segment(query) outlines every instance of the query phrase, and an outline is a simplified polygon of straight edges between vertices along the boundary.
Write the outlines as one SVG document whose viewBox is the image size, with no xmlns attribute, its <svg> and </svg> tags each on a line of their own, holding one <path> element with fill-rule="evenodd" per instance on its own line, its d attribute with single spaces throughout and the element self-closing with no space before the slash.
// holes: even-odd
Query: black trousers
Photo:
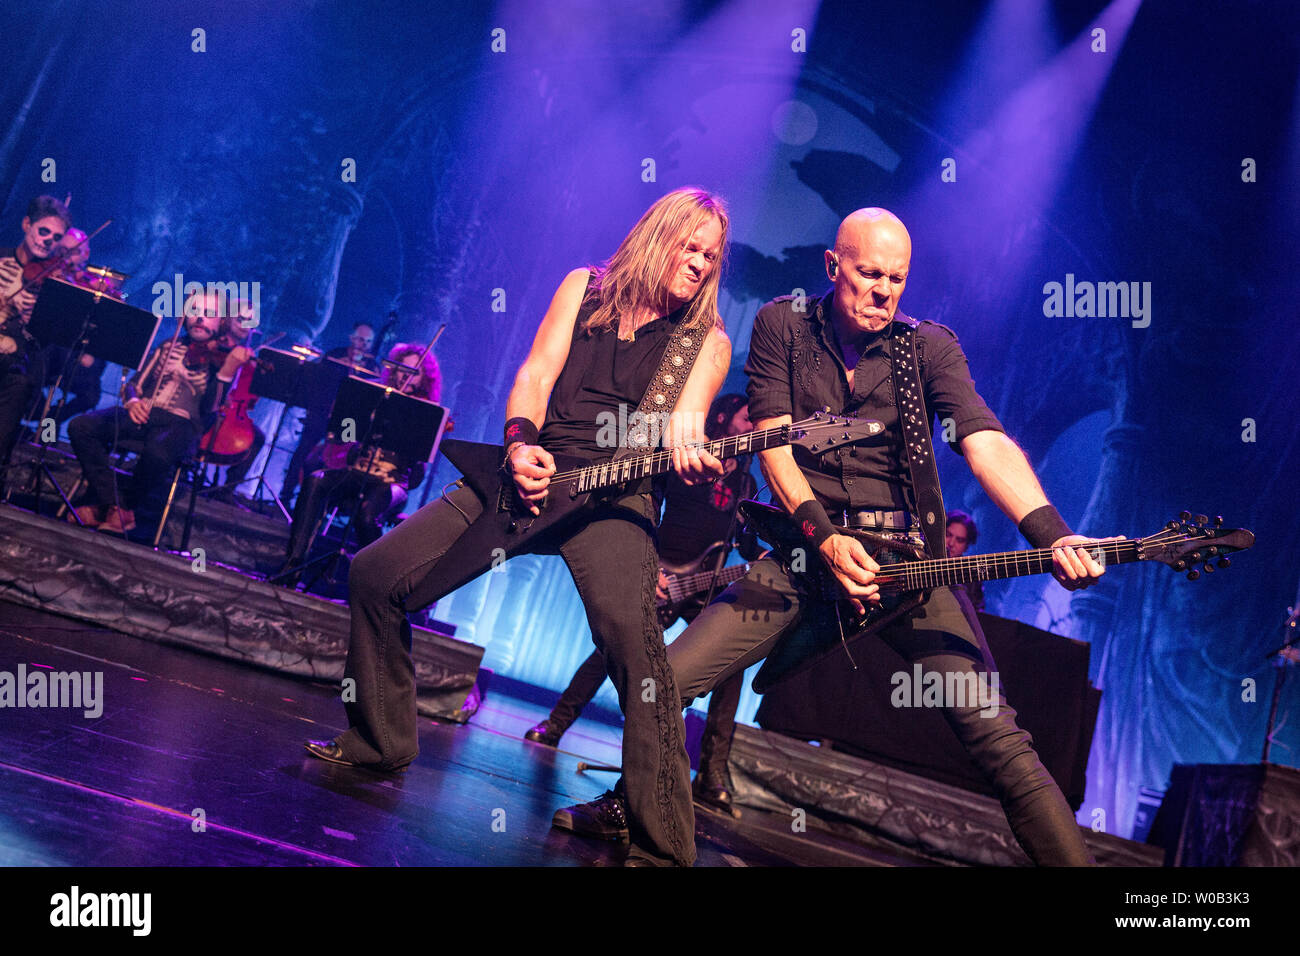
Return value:
<svg viewBox="0 0 1300 956">
<path fill-rule="evenodd" d="M 703 777 L 710 769 L 719 773 L 726 767 L 735 730 L 735 718 L 744 684 L 743 672 L 720 683 L 712 690 L 700 752 L 699 773 Z M 549 721 L 565 730 L 575 722 L 582 711 L 594 697 L 607 677 L 606 666 L 602 653 L 597 649 L 582 663 L 550 713 Z M 688 620 L 695 618 L 693 613 Z"/>
<path fill-rule="evenodd" d="M 1064 796 L 1035 753 L 1031 736 L 1016 725 L 1016 716 L 997 683 L 996 706 L 946 701 L 942 711 L 950 727 L 994 786 L 1015 836 L 1032 861 L 1040 865 L 1085 865 L 1092 862 Z M 669 648 L 668 655 L 685 705 L 765 657 L 800 620 L 815 599 L 803 594 L 792 575 L 769 557 L 754 564 L 749 573 L 722 593 Z M 989 688 L 996 666 L 964 589 L 943 588 L 935 590 L 926 604 L 878 634 L 906 661 L 920 663 L 924 673 L 937 672 L 945 683 L 984 678 Z"/>
<path fill-rule="evenodd" d="M 653 595 L 659 569 L 654 529 L 658 513 L 649 495 L 630 495 L 588 513 L 582 523 L 537 543 L 532 552 L 559 552 L 567 564 L 584 604 L 594 641 L 601 651 L 624 713 L 624 763 L 632 844 L 653 857 L 689 866 L 694 861 L 693 818 L 680 698 L 668 662 Z M 351 641 L 346 667 L 345 705 L 350 728 L 336 740 L 348 760 L 390 768 L 406 765 L 417 757 L 416 683 L 411 653 L 412 632 L 406 614 L 425 607 L 489 568 L 500 543 L 475 492 L 463 487 L 426 506 L 356 556 L 350 570 Z"/>
<path fill-rule="evenodd" d="M 189 420 L 160 409 L 153 409 L 145 426 L 132 421 L 125 407 L 117 406 L 79 416 L 68 423 L 69 440 L 82 469 L 89 490 L 86 500 L 102 509 L 120 503 L 125 508 L 141 511 L 146 519 L 160 516 L 171 480 L 177 466 L 197 446 L 198 427 Z M 108 453 L 116 441 L 142 442 L 142 447 L 130 481 L 118 488 Z"/>
<path fill-rule="evenodd" d="M 356 505 L 357 543 L 362 547 L 371 544 L 382 535 L 381 523 L 384 518 L 400 509 L 407 500 L 406 490 L 399 485 L 387 483 L 350 469 L 316 470 L 307 476 L 295 505 L 286 558 L 287 564 L 296 565 L 302 563 L 315 537 L 323 514 L 331 501 L 338 502 L 349 516 Z"/>
<path fill-rule="evenodd" d="M 0 467 L 5 464 L 17 440 L 21 421 L 35 391 L 36 383 L 24 366 L 11 364 L 0 357 Z"/>
</svg>

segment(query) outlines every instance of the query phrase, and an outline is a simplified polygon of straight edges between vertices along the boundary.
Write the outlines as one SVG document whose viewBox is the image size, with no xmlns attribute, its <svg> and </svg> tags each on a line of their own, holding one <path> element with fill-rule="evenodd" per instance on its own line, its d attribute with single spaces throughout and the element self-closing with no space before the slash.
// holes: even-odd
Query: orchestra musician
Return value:
<svg viewBox="0 0 1300 956">
<path fill-rule="evenodd" d="M 72 225 L 67 207 L 53 196 L 41 195 L 32 200 L 21 223 L 23 239 L 15 249 L 0 249 L 0 465 L 6 463 L 16 441 L 19 425 L 32 397 L 44 381 L 44 360 L 27 328 L 41 277 L 59 266 L 56 251 Z"/>
<path fill-rule="evenodd" d="M 139 372 L 127 383 L 125 404 L 78 416 L 68 424 L 68 436 L 82 469 L 88 492 L 72 518 L 89 527 L 125 534 L 136 528 L 138 511 L 141 524 L 135 538 L 151 540 L 175 468 L 192 450 L 238 369 L 253 353 L 243 345 L 223 350 L 218 341 L 229 305 L 221 294 L 196 292 L 185 303 L 182 325 L 184 334 L 154 348 Z M 108 455 L 120 438 L 144 444 L 129 483 L 120 489 Z"/>
<path fill-rule="evenodd" d="M 44 350 L 45 370 L 45 384 L 50 390 L 49 403 L 51 416 L 60 423 L 94 408 L 99 404 L 101 393 L 101 382 L 107 361 L 84 352 L 73 367 L 68 367 L 73 350 L 57 345 L 47 345 Z M 63 267 L 56 277 L 85 288 L 91 288 L 94 277 L 85 271 L 90 252 L 86 234 L 76 227 L 70 227 L 59 244 L 64 248 Z M 60 409 L 52 391 L 61 376 L 63 380 L 61 388 L 66 400 Z M 114 298 L 120 298 L 120 294 L 110 290 L 107 294 Z"/>
<path fill-rule="evenodd" d="M 329 415 L 335 395 L 331 393 L 317 396 L 317 400 L 305 409 L 299 441 L 286 470 L 280 495 L 282 501 L 289 503 L 303 477 L 307 458 L 327 435 Z M 375 332 L 373 326 L 366 322 L 358 322 L 353 326 L 346 346 L 341 346 L 325 353 L 324 359 L 339 361 L 350 367 L 349 374 L 375 374 L 374 357 L 370 351 L 374 344 Z"/>
<path fill-rule="evenodd" d="M 296 584 L 300 576 L 291 572 L 304 561 L 328 502 L 361 496 L 356 513 L 358 544 L 365 546 L 380 538 L 383 524 L 402 510 L 410 491 L 422 482 L 426 468 L 423 462 L 411 462 L 385 449 L 353 443 L 329 443 L 306 458 L 307 474 L 295 507 L 285 563 L 275 576 L 288 586 Z M 435 356 L 417 343 L 399 343 L 390 352 L 380 381 L 408 395 L 437 403 L 441 396 L 441 375 Z"/>
</svg>

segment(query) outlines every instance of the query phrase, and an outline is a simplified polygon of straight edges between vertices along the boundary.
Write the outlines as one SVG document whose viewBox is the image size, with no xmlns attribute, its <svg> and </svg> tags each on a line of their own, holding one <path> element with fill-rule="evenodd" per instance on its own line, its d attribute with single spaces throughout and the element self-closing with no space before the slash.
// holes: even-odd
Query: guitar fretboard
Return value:
<svg viewBox="0 0 1300 956">
<path fill-rule="evenodd" d="M 1053 549 L 1031 550 L 985 554 L 956 558 L 935 559 L 882 566 L 875 579 L 877 583 L 885 586 L 893 585 L 904 590 L 919 590 L 1028 575 L 1050 573 L 1053 568 Z M 1138 541 L 1119 540 L 1082 545 L 1102 566 L 1139 561 Z"/>
<path fill-rule="evenodd" d="M 719 590 L 744 576 L 750 567 L 748 563 L 726 567 L 716 572 L 707 571 L 671 576 L 668 589 L 669 599 L 675 602 L 705 591 L 716 582 L 716 586 Z"/>
<path fill-rule="evenodd" d="M 673 469 L 672 450 L 661 450 L 642 456 L 630 456 L 614 461 L 596 464 L 553 475 L 550 483 L 573 482 L 575 492 L 587 492 L 665 473 Z M 757 452 L 789 443 L 791 426 L 785 425 L 709 441 L 697 447 L 719 459 Z"/>
</svg>

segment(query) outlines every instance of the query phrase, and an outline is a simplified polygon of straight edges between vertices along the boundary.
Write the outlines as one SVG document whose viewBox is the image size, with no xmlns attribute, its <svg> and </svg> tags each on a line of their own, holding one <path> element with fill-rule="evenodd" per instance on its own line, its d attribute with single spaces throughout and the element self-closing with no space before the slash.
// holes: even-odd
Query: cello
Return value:
<svg viewBox="0 0 1300 956">
<path fill-rule="evenodd" d="M 228 466 L 238 464 L 246 460 L 253 449 L 264 444 L 265 436 L 261 429 L 252 421 L 249 413 L 260 397 L 252 393 L 251 388 L 256 362 L 256 357 L 239 368 L 219 412 L 218 421 L 205 433 L 200 445 L 209 464 Z M 220 348 L 225 352 L 243 342 L 251 331 L 228 319 L 220 337 Z M 262 344 L 264 348 L 280 338 L 284 333 L 278 333 Z"/>
</svg>

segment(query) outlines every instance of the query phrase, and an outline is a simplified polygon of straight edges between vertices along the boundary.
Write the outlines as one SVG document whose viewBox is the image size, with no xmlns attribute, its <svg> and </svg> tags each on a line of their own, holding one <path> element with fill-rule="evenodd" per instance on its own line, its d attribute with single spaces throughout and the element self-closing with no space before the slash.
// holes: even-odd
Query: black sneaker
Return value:
<svg viewBox="0 0 1300 956">
<path fill-rule="evenodd" d="M 607 791 L 603 796 L 593 801 L 557 810 L 552 821 L 553 827 L 596 839 L 627 842 L 629 837 L 624 801 L 612 791 Z"/>
<path fill-rule="evenodd" d="M 567 729 L 547 718 L 526 732 L 525 739 L 551 747 L 557 747 L 560 740 Z"/>
</svg>

